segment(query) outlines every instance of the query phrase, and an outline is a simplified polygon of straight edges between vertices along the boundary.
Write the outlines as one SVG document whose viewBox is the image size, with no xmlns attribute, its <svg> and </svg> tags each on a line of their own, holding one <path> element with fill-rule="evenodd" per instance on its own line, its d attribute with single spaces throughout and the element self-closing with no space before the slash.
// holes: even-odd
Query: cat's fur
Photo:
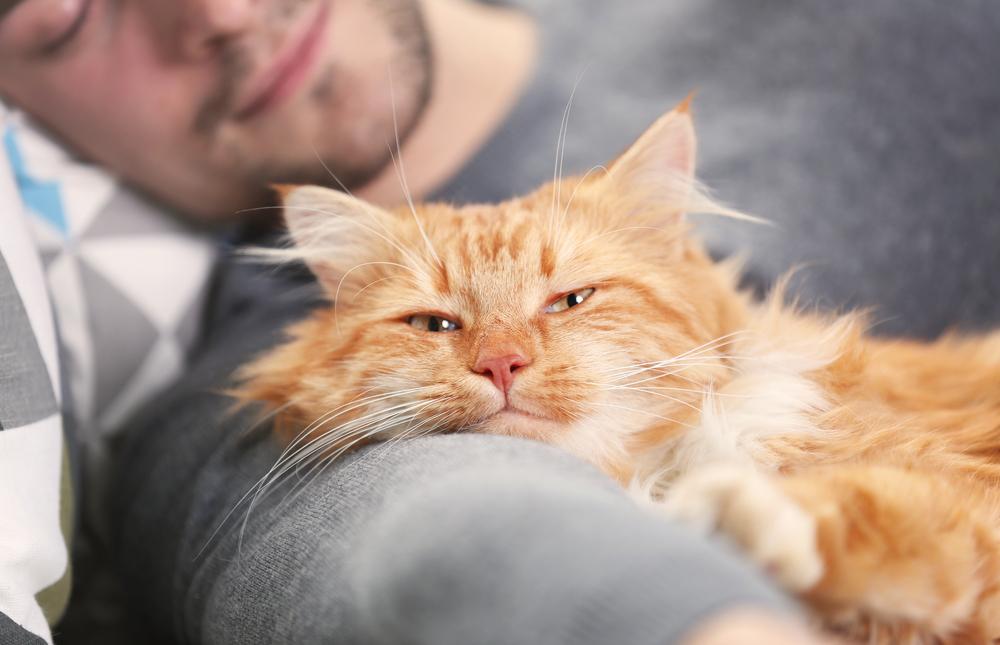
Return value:
<svg viewBox="0 0 1000 645">
<path fill-rule="evenodd" d="M 807 601 L 825 622 L 874 641 L 977 643 L 1000 637 L 1000 337 L 945 338 L 931 344 L 871 338 L 859 313 L 836 317 L 802 313 L 783 305 L 780 293 L 760 304 L 735 289 L 735 267 L 713 262 L 689 232 L 683 213 L 723 210 L 706 198 L 693 181 L 695 141 L 690 115 L 684 105 L 665 115 L 617 160 L 582 177 L 560 178 L 531 194 L 496 205 L 453 206 L 436 203 L 385 211 L 341 193 L 313 187 L 287 189 L 285 214 L 295 247 L 284 254 L 307 262 L 335 302 L 290 329 L 290 340 L 244 368 L 240 396 L 280 411 L 279 434 L 301 461 L 327 459 L 362 441 L 462 430 L 528 437 L 561 446 L 596 464 L 667 514 L 728 535 L 787 587 Z M 483 363 L 500 356 L 516 356 L 508 395 Z M 430 331 L 413 326 L 409 317 L 432 313 L 462 324 L 457 331 Z M 588 288 L 596 289 L 586 300 L 564 311 L 548 313 L 547 305 Z"/>
</svg>

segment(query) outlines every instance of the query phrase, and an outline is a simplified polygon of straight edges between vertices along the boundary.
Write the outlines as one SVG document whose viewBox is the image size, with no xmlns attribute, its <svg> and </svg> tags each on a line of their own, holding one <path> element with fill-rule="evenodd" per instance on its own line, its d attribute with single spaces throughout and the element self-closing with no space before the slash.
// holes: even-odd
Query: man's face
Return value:
<svg viewBox="0 0 1000 645">
<path fill-rule="evenodd" d="M 83 154 L 107 166 L 160 198 L 198 215 L 217 216 L 260 203 L 266 183 L 331 183 L 325 164 L 346 185 L 358 185 L 382 169 L 389 160 L 389 144 L 394 143 L 393 109 L 403 138 L 419 118 L 429 95 L 431 68 L 429 45 L 417 0 L 0 0 L 0 96 L 24 109 Z"/>
</svg>

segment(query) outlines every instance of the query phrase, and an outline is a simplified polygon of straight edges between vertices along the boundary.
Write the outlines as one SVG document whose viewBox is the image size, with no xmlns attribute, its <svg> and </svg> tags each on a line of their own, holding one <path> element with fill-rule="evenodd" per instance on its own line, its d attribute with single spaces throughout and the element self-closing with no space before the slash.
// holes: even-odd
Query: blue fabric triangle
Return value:
<svg viewBox="0 0 1000 645">
<path fill-rule="evenodd" d="M 53 181 L 40 180 L 33 177 L 29 174 L 20 149 L 14 129 L 8 125 L 4 133 L 3 140 L 4 147 L 11 164 L 22 201 L 27 209 L 50 224 L 65 237 L 69 237 L 69 228 L 58 183 Z"/>
</svg>

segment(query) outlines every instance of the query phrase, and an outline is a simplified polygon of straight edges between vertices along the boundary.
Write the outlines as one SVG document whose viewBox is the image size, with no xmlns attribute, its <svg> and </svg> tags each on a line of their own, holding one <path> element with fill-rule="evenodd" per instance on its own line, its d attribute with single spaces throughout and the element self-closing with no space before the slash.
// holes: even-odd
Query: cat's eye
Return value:
<svg viewBox="0 0 1000 645">
<path fill-rule="evenodd" d="M 545 313 L 557 313 L 565 311 L 582 303 L 594 293 L 595 288 L 588 288 L 568 293 L 563 295 L 548 305 L 545 309 Z"/>
<path fill-rule="evenodd" d="M 407 320 L 407 323 L 416 328 L 424 331 L 435 332 L 451 332 L 462 328 L 458 322 L 436 315 L 422 314 L 410 316 Z"/>
</svg>

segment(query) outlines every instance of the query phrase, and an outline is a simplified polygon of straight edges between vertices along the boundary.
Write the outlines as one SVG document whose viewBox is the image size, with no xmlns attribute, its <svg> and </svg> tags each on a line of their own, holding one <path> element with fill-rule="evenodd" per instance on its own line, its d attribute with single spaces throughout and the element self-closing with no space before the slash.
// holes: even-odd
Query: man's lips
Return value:
<svg viewBox="0 0 1000 645">
<path fill-rule="evenodd" d="M 289 44 L 280 51 L 272 64 L 250 80 L 247 85 L 248 89 L 240 100 L 234 116 L 236 120 L 247 120 L 276 106 L 295 92 L 306 78 L 318 54 L 326 30 L 329 7 L 328 2 L 320 2 L 318 10 L 302 32 L 288 39 Z"/>
</svg>

